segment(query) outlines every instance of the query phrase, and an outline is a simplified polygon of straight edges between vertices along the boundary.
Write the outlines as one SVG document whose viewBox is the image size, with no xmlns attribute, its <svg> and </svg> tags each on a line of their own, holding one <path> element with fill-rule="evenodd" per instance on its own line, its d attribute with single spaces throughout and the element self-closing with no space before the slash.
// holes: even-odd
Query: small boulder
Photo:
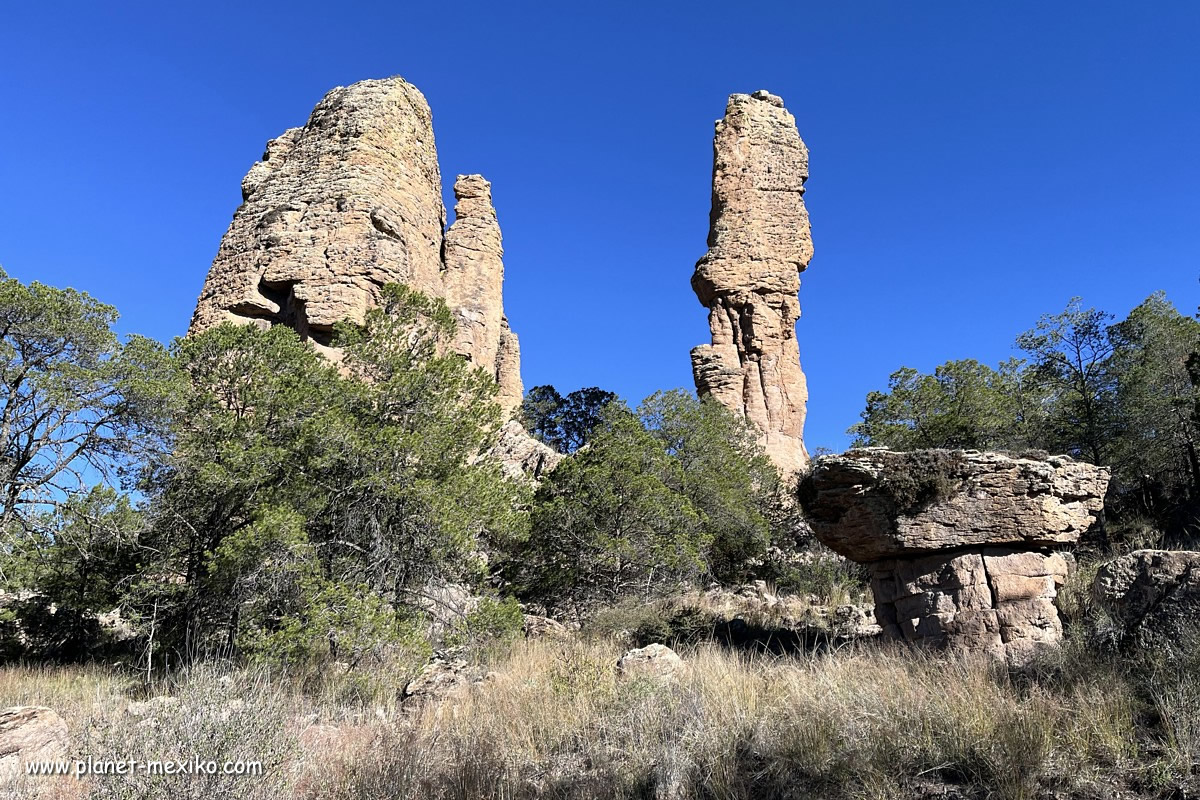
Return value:
<svg viewBox="0 0 1200 800">
<path fill-rule="evenodd" d="M 616 668 L 618 676 L 624 679 L 646 679 L 662 682 L 673 682 L 685 668 L 683 660 L 668 646 L 656 643 L 645 647 L 628 651 L 617 661 Z"/>
<path fill-rule="evenodd" d="M 1139 550 L 1102 565 L 1093 585 L 1093 595 L 1097 604 L 1109 612 L 1120 627 L 1120 634 L 1125 645 L 1149 647 L 1166 642 L 1177 641 L 1180 636 L 1200 624 L 1200 551 Z"/>
<path fill-rule="evenodd" d="M 44 761 L 64 758 L 66 751 L 68 730 L 65 721 L 54 711 L 48 707 L 23 706 L 0 709 L 0 780 L 11 778 L 21 773 L 21 764 L 32 761 Z"/>
<path fill-rule="evenodd" d="M 473 668 L 456 647 L 436 654 L 416 677 L 409 681 L 404 690 L 402 704 L 405 709 L 414 709 L 429 703 L 440 704 L 447 702 L 452 706 L 468 697 L 472 686 L 483 682 L 483 675 L 478 668 Z"/>
<path fill-rule="evenodd" d="M 547 638 L 554 639 L 568 638 L 572 632 L 564 624 L 546 616 L 525 614 L 523 619 L 522 630 L 524 637 L 531 639 Z"/>
</svg>

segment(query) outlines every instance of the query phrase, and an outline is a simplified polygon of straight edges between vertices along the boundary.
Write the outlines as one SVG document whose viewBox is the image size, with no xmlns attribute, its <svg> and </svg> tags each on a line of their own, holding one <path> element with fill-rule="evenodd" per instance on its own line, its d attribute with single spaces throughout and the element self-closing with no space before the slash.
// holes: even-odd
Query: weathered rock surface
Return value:
<svg viewBox="0 0 1200 800">
<path fill-rule="evenodd" d="M 1107 610 L 1120 625 L 1124 644 L 1150 648 L 1163 642 L 1177 642 L 1181 636 L 1197 631 L 1200 621 L 1200 551 L 1139 550 L 1101 565 L 1093 585 L 1094 598 L 1101 607 Z"/>
<path fill-rule="evenodd" d="M 822 542 L 837 552 L 860 563 L 982 545 L 1009 545 L 1027 548 L 1056 547 L 1076 542 L 1102 512 L 1109 471 L 1059 455 L 1037 460 L 990 452 L 962 451 L 922 451 L 904 453 L 878 448 L 863 448 L 817 459 L 805 490 L 815 501 L 803 500 L 809 521 Z"/>
<path fill-rule="evenodd" d="M 685 668 L 684 661 L 669 647 L 662 644 L 652 644 L 644 647 L 628 651 L 617 661 L 616 668 L 617 675 L 624 679 L 644 679 L 660 682 L 673 682 Z"/>
<path fill-rule="evenodd" d="M 20 706 L 0 710 L 0 780 L 7 780 L 20 774 L 22 764 L 34 761 L 44 761 L 64 758 L 66 751 L 68 730 L 65 722 L 53 709 L 36 706 Z"/>
<path fill-rule="evenodd" d="M 521 403 L 523 391 L 519 370 L 519 347 L 516 335 L 510 329 L 501 304 L 504 270 L 501 234 L 492 202 L 490 184 L 479 175 L 458 176 L 454 186 L 456 220 L 445 234 L 443 282 L 446 302 L 453 311 L 457 324 L 454 349 L 493 375 L 499 386 L 498 402 L 509 413 Z"/>
<path fill-rule="evenodd" d="M 1062 554 L 987 547 L 950 555 L 934 554 L 916 558 L 886 560 L 872 564 L 872 587 L 875 597 L 877 618 L 886 637 L 958 649 L 985 652 L 1017 663 L 1026 662 L 1039 646 L 1059 642 L 1063 630 L 1054 601 L 1074 562 Z"/>
<path fill-rule="evenodd" d="M 516 420 L 510 420 L 501 429 L 498 437 L 488 455 L 498 461 L 504 474 L 511 479 L 518 480 L 523 478 L 536 481 L 553 470 L 562 460 L 564 456 L 531 436 Z"/>
<path fill-rule="evenodd" d="M 522 632 L 527 639 L 569 639 L 572 635 L 572 629 L 552 618 L 540 615 L 526 614 L 523 617 Z"/>
<path fill-rule="evenodd" d="M 427 704 L 448 703 L 452 705 L 467 699 L 472 687 L 483 682 L 484 674 L 478 669 L 471 666 L 458 648 L 436 652 L 430 662 L 404 688 L 402 704 L 406 709 L 415 709 Z"/>
<path fill-rule="evenodd" d="M 1108 470 L 1061 457 L 1027 458 L 971 451 L 920 451 L 904 454 L 872 447 L 818 459 L 799 492 L 815 534 L 834 551 L 870 566 L 876 617 L 886 637 L 952 649 L 986 652 L 1020 665 L 1040 648 L 1059 642 L 1063 630 L 1054 600 L 1074 565 L 1071 555 L 1053 551 L 1072 544 L 1099 518 L 1109 478 Z"/>
<path fill-rule="evenodd" d="M 735 94 L 729 98 L 724 118 L 715 124 L 713 193 L 707 254 L 697 263 L 691 284 L 702 304 L 708 308 L 712 343 L 694 348 L 691 355 L 696 388 L 748 420 L 759 430 L 761 444 L 782 473 L 795 474 L 809 462 L 802 434 L 808 394 L 805 377 L 801 369 L 794 324 L 799 316 L 799 273 L 807 267 L 813 253 L 808 215 L 802 198 L 808 173 L 808 152 L 798 133 L 794 119 L 778 97 L 761 90 L 751 95 Z"/>
<path fill-rule="evenodd" d="M 263 158 L 250 169 L 243 182 L 243 201 L 222 241 L 195 310 L 190 330 L 194 334 L 229 320 L 263 325 L 286 324 L 332 357 L 338 354 L 330 347 L 333 324 L 344 319 L 358 321 L 379 301 L 381 286 L 394 281 L 446 300 L 460 325 L 453 347 L 498 380 L 500 405 L 509 413 L 520 403 L 519 348 L 502 310 L 503 249 L 488 182 L 478 175 L 459 176 L 455 184 L 457 219 L 448 231 L 429 105 L 418 89 L 397 77 L 335 88 L 317 105 L 306 124 L 268 142 Z"/>
</svg>

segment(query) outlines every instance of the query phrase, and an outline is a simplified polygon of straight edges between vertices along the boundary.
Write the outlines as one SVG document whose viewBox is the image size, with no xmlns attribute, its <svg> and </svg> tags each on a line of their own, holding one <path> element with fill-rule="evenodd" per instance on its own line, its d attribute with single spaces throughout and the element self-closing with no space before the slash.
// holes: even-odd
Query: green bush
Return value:
<svg viewBox="0 0 1200 800">
<path fill-rule="evenodd" d="M 518 602 L 515 598 L 508 597 L 503 599 L 483 598 L 475 610 L 467 614 L 465 618 L 458 623 L 447 638 L 447 645 L 459 645 L 484 644 L 494 641 L 506 641 L 519 637 L 523 627 L 524 615 Z"/>
<path fill-rule="evenodd" d="M 896 454 L 876 484 L 877 491 L 887 497 L 899 514 L 911 515 L 936 502 L 949 498 L 959 489 L 963 459 L 961 452 L 945 450 L 921 450 Z"/>
</svg>

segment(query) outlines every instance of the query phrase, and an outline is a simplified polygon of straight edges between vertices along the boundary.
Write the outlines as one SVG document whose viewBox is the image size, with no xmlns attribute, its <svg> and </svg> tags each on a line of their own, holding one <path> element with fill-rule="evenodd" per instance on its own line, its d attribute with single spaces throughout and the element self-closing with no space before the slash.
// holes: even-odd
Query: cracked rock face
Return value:
<svg viewBox="0 0 1200 800">
<path fill-rule="evenodd" d="M 1071 555 L 1054 551 L 1073 544 L 1101 515 L 1109 471 L 1062 456 L 1027 458 L 972 451 L 919 451 L 905 454 L 871 447 L 818 459 L 800 491 L 802 504 L 818 538 L 836 552 L 870 567 L 878 621 L 886 637 L 951 649 L 985 652 L 1017 664 L 1025 663 L 1039 648 L 1059 642 L 1063 631 L 1054 600 L 1074 565 Z"/>
<path fill-rule="evenodd" d="M 489 183 L 478 175 L 459 176 L 455 184 L 456 220 L 448 231 L 430 109 L 422 93 L 399 77 L 361 82 L 332 90 L 317 105 L 306 124 L 268 142 L 263 158 L 250 169 L 242 183 L 243 201 L 222 241 L 195 310 L 189 333 L 198 333 L 228 320 L 264 325 L 287 324 L 329 356 L 338 357 L 330 345 L 334 323 L 344 319 L 359 321 L 378 300 L 381 287 L 394 281 L 447 301 L 459 325 L 454 348 L 497 379 L 500 405 L 510 414 L 522 400 L 518 343 L 504 316 L 502 303 L 503 251 Z"/>
<path fill-rule="evenodd" d="M 953 554 L 938 554 L 906 559 L 889 559 L 871 564 L 877 618 L 885 637 L 960 650 L 983 652 L 1016 663 L 1024 663 L 1042 646 L 1055 644 L 1061 639 L 1062 625 L 1054 602 L 1058 592 L 1073 568 L 1073 559 L 1064 554 L 985 547 Z"/>
<path fill-rule="evenodd" d="M 22 773 L 22 764 L 64 758 L 68 743 L 68 726 L 57 713 L 50 708 L 35 706 L 21 706 L 0 709 L 0 782 L 16 777 Z"/>
<path fill-rule="evenodd" d="M 756 426 L 764 449 L 784 475 L 796 474 L 809 461 L 802 439 L 808 392 L 801 366 L 794 325 L 799 315 L 799 273 L 806 268 L 813 254 L 809 221 L 803 200 L 804 184 L 808 176 L 808 154 L 793 119 L 780 98 L 761 90 L 751 95 L 735 94 L 729 98 L 724 118 L 715 124 L 712 209 L 707 253 L 697 264 L 691 283 L 701 303 L 708 308 L 712 343 L 695 347 L 690 355 L 698 393 L 712 397 Z"/>
<path fill-rule="evenodd" d="M 1097 603 L 1108 610 L 1121 627 L 1121 637 L 1125 645 L 1150 648 L 1164 642 L 1177 642 L 1181 637 L 1193 632 L 1200 616 L 1200 552 L 1191 551 L 1141 550 L 1120 557 L 1103 565 L 1098 571 L 1093 587 L 1093 594 Z"/>
<path fill-rule="evenodd" d="M 804 498 L 808 518 L 818 536 L 830 548 L 854 561 L 867 562 L 981 545 L 1005 545 L 1022 548 L 1053 548 L 1075 543 L 1100 515 L 1109 478 L 1108 470 L 1061 456 L 1018 458 L 998 453 L 967 451 L 923 451 L 903 453 L 877 448 L 863 448 L 817 459 L 807 489 L 811 499 Z M 897 508 L 896 485 L 901 486 L 912 508 Z"/>
</svg>

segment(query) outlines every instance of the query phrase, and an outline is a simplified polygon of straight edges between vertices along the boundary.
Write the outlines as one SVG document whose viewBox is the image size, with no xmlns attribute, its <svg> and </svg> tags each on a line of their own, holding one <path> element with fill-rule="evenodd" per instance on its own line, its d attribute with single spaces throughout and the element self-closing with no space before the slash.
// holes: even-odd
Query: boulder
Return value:
<svg viewBox="0 0 1200 800">
<path fill-rule="evenodd" d="M 800 500 L 818 538 L 837 553 L 870 566 L 877 621 L 884 636 L 916 644 L 988 653 L 1018 665 L 1027 662 L 1037 651 L 1060 641 L 1063 629 L 1054 600 L 1075 565 L 1073 557 L 1058 550 L 1074 543 L 1101 515 L 1109 471 L 1062 456 L 1017 457 L 1010 454 L 939 450 L 902 453 L 869 447 L 819 459 L 800 487 Z"/>
<path fill-rule="evenodd" d="M 809 460 L 802 440 L 808 393 L 794 327 L 799 314 L 799 273 L 806 268 L 812 256 L 810 225 L 802 194 L 808 175 L 808 152 L 782 99 L 765 91 L 730 95 L 723 119 L 716 122 L 708 252 L 696 265 L 691 284 L 700 301 L 709 311 L 711 343 L 695 347 L 690 355 L 698 394 L 710 396 L 755 427 L 765 451 L 784 475 L 796 474 Z"/>
<path fill-rule="evenodd" d="M 36 706 L 21 706 L 0 709 L 0 780 L 6 780 L 21 774 L 22 764 L 34 761 L 62 760 L 66 754 L 68 731 L 65 721 L 51 708 Z"/>
<path fill-rule="evenodd" d="M 402 707 L 411 710 L 431 703 L 438 704 L 449 702 L 454 704 L 463 700 L 469 695 L 472 685 L 482 682 L 482 676 L 456 649 L 438 652 L 416 677 L 409 681 L 403 690 Z"/>
<path fill-rule="evenodd" d="M 1093 586 L 1093 596 L 1098 605 L 1109 612 L 1118 625 L 1122 641 L 1130 646 L 1153 647 L 1165 642 L 1177 642 L 1181 636 L 1197 632 L 1200 625 L 1200 551 L 1139 550 L 1108 562 L 1098 570 Z"/>
<path fill-rule="evenodd" d="M 525 614 L 523 618 L 522 631 L 525 637 L 531 639 L 565 639 L 571 637 L 572 630 L 562 623 L 549 617 L 529 614 Z"/>
<path fill-rule="evenodd" d="M 627 651 L 616 663 L 616 672 L 621 679 L 643 679 L 658 682 L 673 682 L 685 668 L 684 661 L 669 647 L 662 644 L 652 644 L 645 647 Z"/>
</svg>

